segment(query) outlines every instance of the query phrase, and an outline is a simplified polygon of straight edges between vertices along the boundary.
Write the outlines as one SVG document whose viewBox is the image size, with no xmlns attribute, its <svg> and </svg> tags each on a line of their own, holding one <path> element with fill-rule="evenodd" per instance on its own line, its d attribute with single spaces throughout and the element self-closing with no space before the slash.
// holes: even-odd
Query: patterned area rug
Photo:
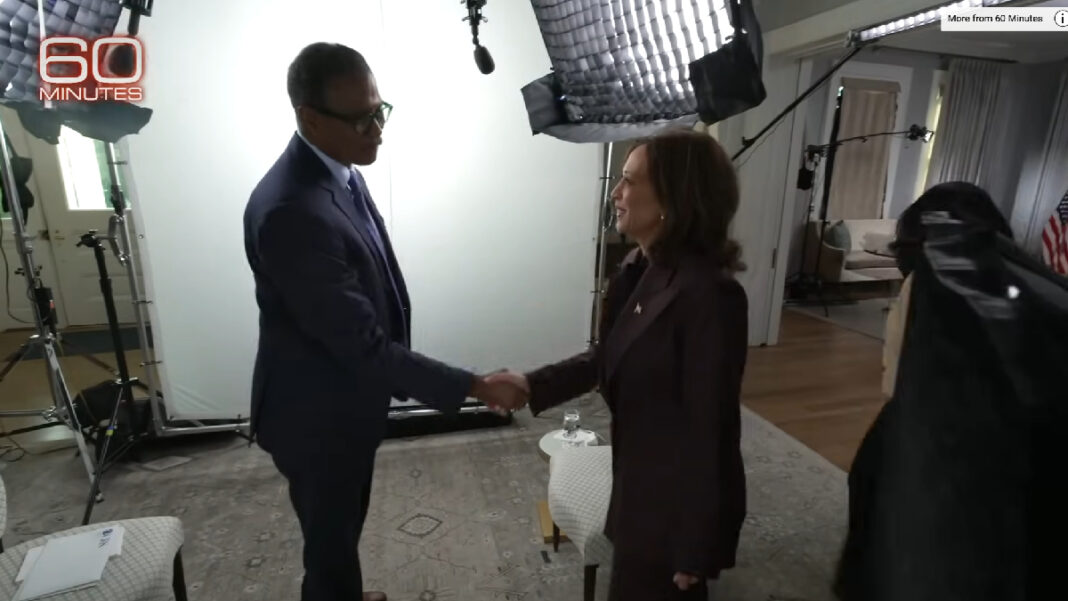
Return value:
<svg viewBox="0 0 1068 601">
<path fill-rule="evenodd" d="M 550 600 L 582 599 L 582 567 L 578 552 L 566 542 L 557 554 L 540 540 L 535 502 L 545 497 L 549 466 L 537 453 L 538 438 L 561 424 L 562 407 L 538 419 L 522 411 L 513 425 L 489 430 L 387 441 L 378 454 L 372 504 L 360 549 L 368 589 L 385 591 L 395 601 Z M 288 501 L 286 485 L 266 454 L 229 435 L 176 439 L 146 452 L 142 462 L 170 454 L 193 458 L 187 463 L 156 473 L 133 463 L 116 466 L 104 479 L 105 500 L 94 509 L 93 522 L 154 515 L 174 515 L 182 518 L 186 532 L 184 557 L 191 600 L 299 600 L 301 537 Z M 846 512 L 846 474 L 759 417 L 745 411 L 743 439 L 749 486 L 749 511 L 737 568 L 724 575 L 717 590 L 716 601 L 830 601 L 829 584 L 843 535 Z M 8 545 L 79 524 L 88 490 L 84 469 L 70 451 L 60 451 L 1 466 L 9 497 Z M 607 435 L 607 410 L 599 398 L 589 397 L 570 404 L 582 412 L 584 425 Z M 607 596 L 608 569 L 599 571 L 598 599 Z"/>
</svg>

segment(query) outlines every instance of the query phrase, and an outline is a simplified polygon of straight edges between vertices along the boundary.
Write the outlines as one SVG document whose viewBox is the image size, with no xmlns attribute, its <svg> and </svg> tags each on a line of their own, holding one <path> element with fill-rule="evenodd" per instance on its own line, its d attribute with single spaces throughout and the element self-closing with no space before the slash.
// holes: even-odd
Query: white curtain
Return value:
<svg viewBox="0 0 1068 601">
<path fill-rule="evenodd" d="M 1044 144 L 1042 161 L 1036 162 L 1032 177 L 1021 178 L 1019 189 L 1012 212 L 1012 224 L 1018 240 L 1027 251 L 1039 254 L 1043 227 L 1059 201 L 1068 190 L 1068 69 L 1062 69 L 1059 88 Z"/>
<path fill-rule="evenodd" d="M 881 136 L 862 141 L 849 142 L 839 147 L 832 179 L 827 214 L 830 219 L 878 219 L 883 216 L 890 143 L 890 136 Z M 896 82 L 855 78 L 842 78 L 843 92 L 839 140 L 892 131 L 896 118 L 900 85 Z"/>
<path fill-rule="evenodd" d="M 1018 242 L 1030 252 L 1039 253 L 1042 227 L 1068 186 L 1068 63 L 1063 61 L 1040 64 L 1008 64 L 963 59 L 951 61 L 946 94 L 935 136 L 926 188 L 942 182 L 959 180 L 975 183 L 987 191 L 1009 221 Z"/>
<path fill-rule="evenodd" d="M 1003 65 L 997 101 L 985 141 L 986 149 L 978 178 L 975 182 L 987 190 L 1007 219 L 1011 217 L 1023 182 L 1030 178 L 1037 184 L 1047 151 L 1047 143 L 1056 101 L 1059 94 L 1063 65 L 1058 63 Z M 1023 233 L 1018 225 L 1013 231 Z M 1033 189 L 1024 196 L 1036 194 Z"/>
<path fill-rule="evenodd" d="M 952 61 L 949 68 L 947 89 L 935 136 L 926 188 L 942 182 L 957 181 L 978 182 L 988 145 L 1000 88 L 1002 64 L 985 61 L 962 59 Z"/>
</svg>

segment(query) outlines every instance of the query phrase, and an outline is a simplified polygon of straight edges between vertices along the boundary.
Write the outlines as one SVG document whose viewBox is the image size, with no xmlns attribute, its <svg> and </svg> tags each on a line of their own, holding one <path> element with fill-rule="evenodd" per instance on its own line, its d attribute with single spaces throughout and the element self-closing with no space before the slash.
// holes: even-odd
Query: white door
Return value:
<svg viewBox="0 0 1068 601">
<path fill-rule="evenodd" d="M 38 238 L 34 244 L 36 260 L 48 267 L 41 272 L 44 284 L 52 289 L 61 328 L 106 325 L 108 318 L 95 257 L 91 248 L 77 246 L 82 235 L 96 229 L 98 236 L 107 236 L 109 219 L 112 215 L 109 187 L 111 183 L 104 151 L 104 143 L 85 138 L 72 129 L 62 128 L 59 145 L 53 145 L 34 137 L 20 126 L 16 112 L 4 109 L 3 124 L 18 154 L 33 160 L 33 171 L 29 183 L 35 202 L 30 218 L 29 231 Z M 112 252 L 110 244 L 104 239 L 106 263 L 115 301 L 115 312 L 123 324 L 135 321 L 126 270 Z M 5 250 L 15 248 L 5 233 L 3 244 Z M 9 251 L 12 270 L 19 257 Z M 132 231 L 132 220 L 127 212 L 127 220 Z M 11 231 L 11 223 L 6 223 L 6 230 Z M 25 313 L 32 316 L 28 305 Z"/>
<path fill-rule="evenodd" d="M 100 276 L 93 249 L 79 244 L 83 235 L 95 229 L 100 237 L 108 236 L 109 219 L 113 214 L 109 191 L 111 182 L 103 144 L 64 127 L 57 146 L 27 135 L 30 156 L 34 162 L 34 178 L 40 191 L 39 199 L 48 227 L 48 236 L 56 267 L 55 296 L 64 327 L 106 324 L 107 318 Z M 118 260 L 107 241 L 103 240 L 108 275 L 110 279 L 119 323 L 130 323 L 135 320 L 128 277 L 125 268 Z M 127 221 L 133 223 L 128 213 Z"/>
</svg>

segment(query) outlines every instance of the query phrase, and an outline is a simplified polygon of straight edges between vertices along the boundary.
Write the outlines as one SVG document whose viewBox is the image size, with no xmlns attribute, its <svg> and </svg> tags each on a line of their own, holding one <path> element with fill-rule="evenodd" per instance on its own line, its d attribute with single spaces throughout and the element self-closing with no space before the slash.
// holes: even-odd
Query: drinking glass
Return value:
<svg viewBox="0 0 1068 601">
<path fill-rule="evenodd" d="M 574 438 L 580 426 L 580 414 L 578 410 L 573 409 L 565 411 L 563 425 L 565 431 L 564 438 Z"/>
</svg>

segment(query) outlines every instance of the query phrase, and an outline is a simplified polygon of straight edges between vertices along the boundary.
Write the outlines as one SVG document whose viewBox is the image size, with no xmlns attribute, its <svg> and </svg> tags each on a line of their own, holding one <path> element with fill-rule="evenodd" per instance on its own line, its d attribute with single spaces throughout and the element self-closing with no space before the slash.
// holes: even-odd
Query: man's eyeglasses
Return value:
<svg viewBox="0 0 1068 601">
<path fill-rule="evenodd" d="M 384 127 L 393 109 L 392 105 L 383 101 L 375 110 L 368 114 L 354 115 L 345 115 L 334 112 L 324 108 L 316 107 L 310 107 L 315 111 L 348 124 L 359 134 L 365 134 L 371 129 L 372 125 L 377 124 L 380 129 Z"/>
</svg>

